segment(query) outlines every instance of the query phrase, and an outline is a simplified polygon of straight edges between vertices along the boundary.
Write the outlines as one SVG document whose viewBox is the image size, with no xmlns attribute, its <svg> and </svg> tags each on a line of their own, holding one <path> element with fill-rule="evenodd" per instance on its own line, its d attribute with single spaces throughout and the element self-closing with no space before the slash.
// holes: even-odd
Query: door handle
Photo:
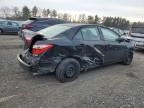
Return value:
<svg viewBox="0 0 144 108">
<path fill-rule="evenodd" d="M 80 46 L 84 46 L 84 44 L 80 44 Z"/>
<path fill-rule="evenodd" d="M 80 49 L 84 47 L 84 44 L 81 44 L 78 46 Z"/>
<path fill-rule="evenodd" d="M 107 45 L 108 48 L 112 48 L 112 45 L 108 44 Z"/>
</svg>

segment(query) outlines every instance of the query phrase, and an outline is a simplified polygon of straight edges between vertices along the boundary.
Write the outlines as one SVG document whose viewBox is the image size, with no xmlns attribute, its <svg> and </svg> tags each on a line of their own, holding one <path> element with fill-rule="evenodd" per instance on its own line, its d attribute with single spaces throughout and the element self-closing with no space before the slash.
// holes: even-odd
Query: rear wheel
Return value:
<svg viewBox="0 0 144 108">
<path fill-rule="evenodd" d="M 0 30 L 0 34 L 4 33 L 3 32 L 1 28 Z"/>
<path fill-rule="evenodd" d="M 132 63 L 133 57 L 133 52 L 129 52 L 127 55 L 127 57 L 123 62 L 124 65 L 130 65 Z"/>
<path fill-rule="evenodd" d="M 70 58 L 66 58 L 68 59 L 64 59 L 58 66 L 56 70 L 56 75 L 57 79 L 61 82 L 69 82 L 75 80 L 77 77 L 78 79 L 78 77 L 80 73 L 80 65 L 78 61 L 74 59 Z"/>
</svg>

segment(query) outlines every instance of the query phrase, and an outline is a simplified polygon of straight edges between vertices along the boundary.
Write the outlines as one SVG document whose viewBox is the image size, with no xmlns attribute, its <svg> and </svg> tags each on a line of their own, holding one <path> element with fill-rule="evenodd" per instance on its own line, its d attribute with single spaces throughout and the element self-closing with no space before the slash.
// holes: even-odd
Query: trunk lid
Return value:
<svg viewBox="0 0 144 108">
<path fill-rule="evenodd" d="M 33 37 L 37 35 L 37 33 L 29 30 L 23 30 L 23 37 L 24 45 L 24 49 L 28 49 L 30 47 L 32 40 Z"/>
</svg>

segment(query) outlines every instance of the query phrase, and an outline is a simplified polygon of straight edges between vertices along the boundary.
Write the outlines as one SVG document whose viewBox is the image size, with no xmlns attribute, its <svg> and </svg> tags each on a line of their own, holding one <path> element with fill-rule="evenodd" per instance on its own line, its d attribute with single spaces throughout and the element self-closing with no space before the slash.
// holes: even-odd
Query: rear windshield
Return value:
<svg viewBox="0 0 144 108">
<path fill-rule="evenodd" d="M 44 35 L 45 37 L 50 38 L 51 38 L 58 35 L 59 34 L 60 34 L 70 29 L 71 28 L 73 27 L 61 25 L 55 25 L 50 27 L 49 27 L 39 31 L 38 34 Z"/>
<path fill-rule="evenodd" d="M 132 27 L 131 31 L 133 32 L 131 33 L 139 33 L 144 34 L 144 27 Z"/>
</svg>

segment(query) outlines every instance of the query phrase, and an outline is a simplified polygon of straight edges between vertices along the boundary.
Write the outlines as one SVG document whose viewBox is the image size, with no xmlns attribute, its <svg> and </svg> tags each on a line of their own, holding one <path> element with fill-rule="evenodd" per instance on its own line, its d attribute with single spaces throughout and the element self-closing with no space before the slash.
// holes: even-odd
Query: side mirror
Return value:
<svg viewBox="0 0 144 108">
<path fill-rule="evenodd" d="M 124 31 L 123 35 L 127 35 Z"/>
<path fill-rule="evenodd" d="M 122 37 L 119 37 L 119 38 L 115 40 L 119 42 L 124 42 L 125 40 L 126 39 Z"/>
</svg>

